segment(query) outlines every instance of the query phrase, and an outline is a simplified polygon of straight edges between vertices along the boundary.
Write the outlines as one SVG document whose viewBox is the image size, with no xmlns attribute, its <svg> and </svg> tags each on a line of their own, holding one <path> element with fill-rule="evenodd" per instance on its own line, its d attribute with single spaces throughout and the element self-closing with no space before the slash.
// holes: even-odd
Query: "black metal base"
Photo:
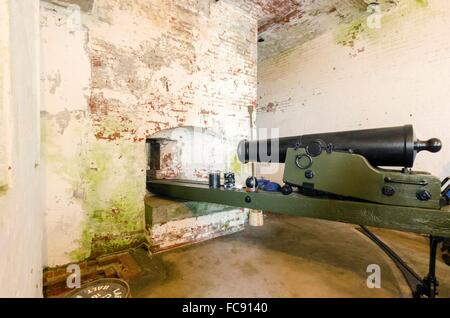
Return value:
<svg viewBox="0 0 450 318">
<path fill-rule="evenodd" d="M 388 246 L 373 233 L 364 226 L 360 226 L 361 232 L 371 239 L 374 242 L 391 258 L 403 274 L 410 288 L 414 298 L 419 298 L 423 297 L 434 298 L 438 295 L 438 289 L 439 283 L 436 276 L 436 253 L 438 244 L 444 240 L 445 238 L 429 235 L 430 243 L 429 270 L 427 276 L 423 279 L 412 269 Z"/>
</svg>

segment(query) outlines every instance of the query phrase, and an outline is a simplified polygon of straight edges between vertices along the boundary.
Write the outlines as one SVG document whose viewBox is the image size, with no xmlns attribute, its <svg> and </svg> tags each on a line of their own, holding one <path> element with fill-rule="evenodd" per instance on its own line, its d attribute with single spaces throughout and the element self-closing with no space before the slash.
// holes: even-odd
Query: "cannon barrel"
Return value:
<svg viewBox="0 0 450 318">
<path fill-rule="evenodd" d="M 333 151 L 347 151 L 364 156 L 373 166 L 412 167 L 415 159 L 416 153 L 422 151 L 438 152 L 441 148 L 442 144 L 440 140 L 435 138 L 425 141 L 421 141 L 416 139 L 412 125 L 404 125 L 406 126 L 373 129 L 306 135 L 254 141 L 242 140 L 238 146 L 238 156 L 240 161 L 244 163 L 251 162 L 277 162 L 284 163 L 286 158 L 286 153 L 288 148 L 305 147 L 307 151 L 313 154 L 319 152 L 324 148 Z"/>
</svg>

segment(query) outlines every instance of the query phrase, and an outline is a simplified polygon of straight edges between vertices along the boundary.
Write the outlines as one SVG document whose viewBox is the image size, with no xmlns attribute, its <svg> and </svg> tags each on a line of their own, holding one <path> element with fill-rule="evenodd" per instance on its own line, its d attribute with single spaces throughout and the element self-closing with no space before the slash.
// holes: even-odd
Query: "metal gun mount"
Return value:
<svg viewBox="0 0 450 318">
<path fill-rule="evenodd" d="M 260 162 L 267 161 L 285 163 L 285 167 L 283 180 L 285 184 L 281 191 L 285 194 L 291 194 L 293 185 L 299 188 L 305 195 L 315 195 L 324 194 L 344 197 L 391 205 L 410 206 L 428 208 L 439 208 L 441 196 L 441 180 L 426 173 L 411 171 L 417 152 L 425 150 L 432 152 L 438 152 L 441 148 L 441 141 L 434 138 L 427 141 L 418 141 L 414 136 L 413 127 L 411 125 L 399 127 L 309 135 L 259 141 L 241 141 L 238 147 L 238 156 L 242 162 L 256 161 Z M 402 171 L 390 170 L 377 168 L 377 166 L 396 166 L 405 167 Z M 277 153 L 272 153 L 273 148 L 279 149 Z M 269 154 L 264 153 L 265 148 Z"/>
<path fill-rule="evenodd" d="M 185 200 L 204 201 L 248 208 L 361 225 L 363 232 L 383 249 L 394 261 L 406 277 L 415 297 L 426 296 L 434 298 L 437 294 L 437 280 L 435 276 L 436 249 L 439 242 L 444 238 L 450 237 L 450 215 L 448 194 L 450 187 L 442 189 L 448 182 L 448 178 L 442 182 L 436 177 L 424 172 L 414 172 L 410 169 L 413 165 L 417 153 L 423 151 L 438 152 L 441 148 L 441 142 L 434 138 L 427 141 L 420 141 L 415 138 L 412 126 L 398 127 L 297 136 L 261 141 L 240 141 L 238 148 L 238 157 L 243 163 L 268 161 L 285 163 L 282 193 L 264 192 L 248 192 L 240 190 L 211 189 L 204 183 L 175 180 L 150 180 L 147 185 L 149 191 Z M 364 226 L 371 226 L 426 234 L 430 236 L 430 257 L 429 272 L 426 278 L 422 279 L 391 250 Z M 381 166 L 402 167 L 398 170 L 378 168 Z M 299 188 L 295 193 L 292 188 Z"/>
</svg>

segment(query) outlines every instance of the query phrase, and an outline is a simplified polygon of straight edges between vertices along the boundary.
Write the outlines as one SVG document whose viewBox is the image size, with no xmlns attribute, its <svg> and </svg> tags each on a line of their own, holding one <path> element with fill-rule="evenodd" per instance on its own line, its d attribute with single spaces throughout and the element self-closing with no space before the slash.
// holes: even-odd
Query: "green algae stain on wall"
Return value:
<svg viewBox="0 0 450 318">
<path fill-rule="evenodd" d="M 9 188 L 7 187 L 9 186 L 4 185 L 0 186 L 0 197 L 4 195 L 8 192 Z"/>
<path fill-rule="evenodd" d="M 82 173 L 81 178 L 84 182 L 86 196 L 83 202 L 83 207 L 87 214 L 82 236 L 80 249 L 72 253 L 73 257 L 78 260 L 92 256 L 115 251 L 139 244 L 144 240 L 144 210 L 145 176 L 142 172 L 145 162 L 144 149 L 141 156 L 135 155 L 138 150 L 146 145 L 130 144 L 125 142 L 113 143 L 102 141 L 92 141 L 88 152 L 89 164 Z"/>
<path fill-rule="evenodd" d="M 387 32 L 391 32 L 397 23 L 401 23 L 403 19 L 417 10 L 428 7 L 428 0 L 406 0 L 398 2 L 384 0 L 379 2 L 372 8 L 366 4 L 366 10 L 361 10 L 361 7 L 355 8 L 355 13 L 349 17 L 341 19 L 338 31 L 335 37 L 337 44 L 348 47 L 354 48 L 356 43 L 356 42 L 364 38 L 368 39 L 375 40 Z M 369 18 L 374 25 L 378 18 L 379 27 L 374 26 L 370 27 L 368 22 Z"/>
<path fill-rule="evenodd" d="M 427 7 L 428 5 L 428 0 L 416 0 L 416 4 L 422 7 Z"/>
<path fill-rule="evenodd" d="M 241 173 L 241 164 L 239 160 L 237 155 L 235 153 L 232 158 L 231 165 L 231 171 L 236 175 L 240 175 Z"/>
<path fill-rule="evenodd" d="M 42 146 L 47 168 L 57 175 L 66 182 L 72 200 L 78 202 L 84 216 L 80 233 L 80 237 L 76 239 L 80 247 L 69 253 L 71 260 L 79 261 L 102 254 L 116 251 L 140 244 L 144 239 L 145 154 L 145 143 L 117 140 L 113 142 L 106 140 L 99 140 L 93 135 L 89 120 L 82 116 L 71 116 L 75 118 L 61 135 L 56 117 L 44 112 L 41 116 L 41 124 Z"/>
<path fill-rule="evenodd" d="M 345 25 L 338 34 L 336 38 L 337 43 L 344 46 L 354 47 L 355 43 L 359 37 L 361 33 L 365 31 L 366 27 L 366 19 L 367 18 L 363 17 L 351 22 L 349 25 Z"/>
</svg>

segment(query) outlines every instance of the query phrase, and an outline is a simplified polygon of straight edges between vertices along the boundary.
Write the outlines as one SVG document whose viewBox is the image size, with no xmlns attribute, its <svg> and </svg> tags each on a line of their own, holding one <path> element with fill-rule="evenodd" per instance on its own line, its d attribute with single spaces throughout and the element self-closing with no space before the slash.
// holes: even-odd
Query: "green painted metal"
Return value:
<svg viewBox="0 0 450 318">
<path fill-rule="evenodd" d="M 302 186 L 306 183 L 313 185 L 314 189 L 342 196 L 350 197 L 388 205 L 417 207 L 424 208 L 440 209 L 441 187 L 439 179 L 427 173 L 411 172 L 404 173 L 399 171 L 375 168 L 361 155 L 335 151 L 330 153 L 323 152 L 315 157 L 309 157 L 312 161 L 309 167 L 305 166 L 308 158 L 304 148 L 297 149 L 289 148 L 287 152 L 283 181 L 292 185 Z M 427 201 L 420 201 L 415 194 L 426 189 L 431 195 L 431 199 Z M 396 191 L 392 196 L 387 196 L 382 193 L 383 186 L 388 186 Z M 305 175 L 306 170 L 313 172 L 313 177 L 308 179 Z M 300 158 L 300 162 L 296 163 L 296 158 Z"/>
<path fill-rule="evenodd" d="M 304 196 L 295 192 L 287 196 L 280 193 L 268 192 L 259 192 L 253 193 L 240 190 L 210 189 L 207 184 L 192 183 L 174 180 L 153 180 L 147 183 L 147 187 L 151 192 L 179 199 L 216 203 L 239 207 L 255 209 L 267 211 L 340 222 L 406 231 L 445 237 L 450 237 L 450 212 L 443 209 L 433 209 L 387 205 L 371 203 Z"/>
</svg>

